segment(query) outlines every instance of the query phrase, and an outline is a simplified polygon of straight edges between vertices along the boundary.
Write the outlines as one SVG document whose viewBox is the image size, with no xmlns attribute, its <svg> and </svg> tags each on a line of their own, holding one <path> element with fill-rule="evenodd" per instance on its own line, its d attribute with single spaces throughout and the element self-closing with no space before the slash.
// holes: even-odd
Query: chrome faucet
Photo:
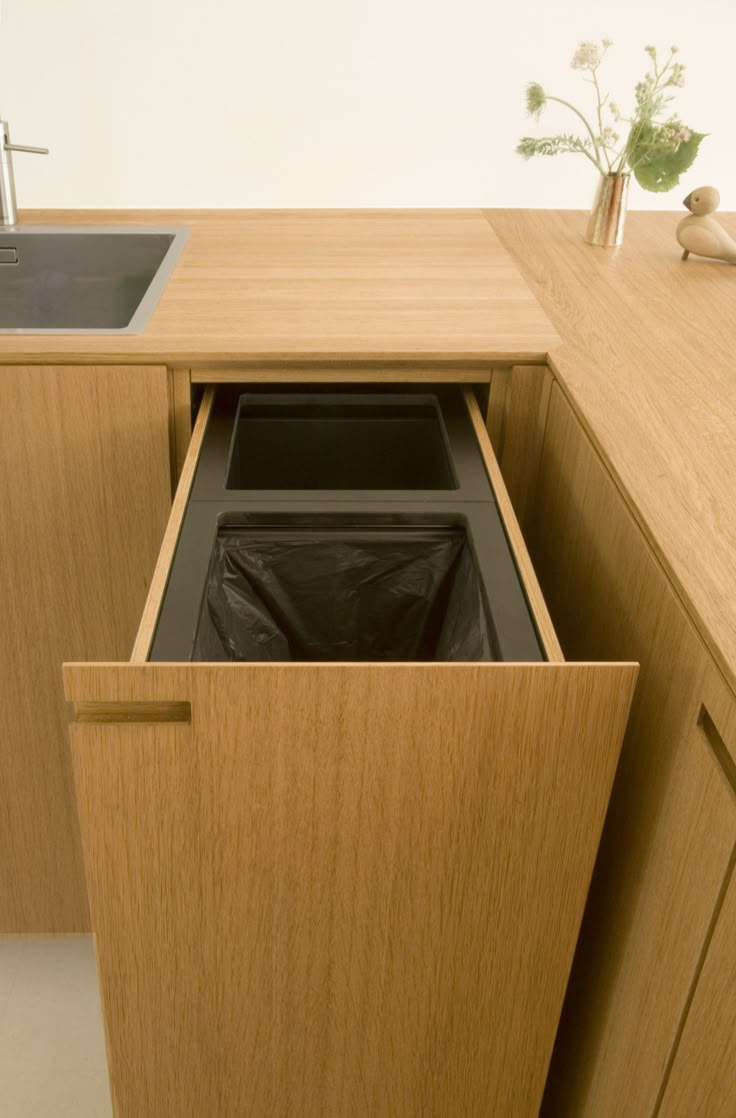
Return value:
<svg viewBox="0 0 736 1118">
<path fill-rule="evenodd" d="M 0 118 L 0 226 L 15 226 L 17 217 L 14 178 L 12 156 L 12 152 L 25 152 L 39 154 L 48 154 L 50 149 L 39 147 L 34 147 L 12 144 L 10 140 L 8 123 Z"/>
</svg>

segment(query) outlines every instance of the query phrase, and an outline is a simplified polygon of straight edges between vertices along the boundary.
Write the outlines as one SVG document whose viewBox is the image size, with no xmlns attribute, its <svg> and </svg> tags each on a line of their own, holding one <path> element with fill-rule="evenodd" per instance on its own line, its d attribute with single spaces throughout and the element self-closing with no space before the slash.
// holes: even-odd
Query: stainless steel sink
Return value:
<svg viewBox="0 0 736 1118">
<path fill-rule="evenodd" d="M 22 226 L 0 232 L 0 334 L 83 334 L 142 333 L 189 236 L 187 228 L 121 227 Z"/>
</svg>

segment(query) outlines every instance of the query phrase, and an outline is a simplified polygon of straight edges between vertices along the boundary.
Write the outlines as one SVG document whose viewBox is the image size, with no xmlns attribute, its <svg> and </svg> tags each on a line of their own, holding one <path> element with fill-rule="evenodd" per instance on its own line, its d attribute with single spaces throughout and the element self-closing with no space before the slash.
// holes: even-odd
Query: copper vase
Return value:
<svg viewBox="0 0 736 1118">
<path fill-rule="evenodd" d="M 598 185 L 585 236 L 586 243 L 598 246 L 614 246 L 622 243 L 627 207 L 630 173 L 601 175 Z"/>
</svg>

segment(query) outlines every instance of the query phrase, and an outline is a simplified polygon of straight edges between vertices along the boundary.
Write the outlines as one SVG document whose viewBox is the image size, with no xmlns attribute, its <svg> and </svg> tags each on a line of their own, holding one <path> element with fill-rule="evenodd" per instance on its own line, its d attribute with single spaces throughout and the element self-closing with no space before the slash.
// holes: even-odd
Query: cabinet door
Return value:
<svg viewBox="0 0 736 1118">
<path fill-rule="evenodd" d="M 87 931 L 89 920 L 60 673 L 61 663 L 68 658 L 128 656 L 170 505 L 169 404 L 166 369 L 157 367 L 4 367 L 0 372 L 0 473 L 3 507 L 3 542 L 0 551 L 0 584 L 2 588 L 3 638 L 0 648 L 0 773 L 0 933 Z"/>
<path fill-rule="evenodd" d="M 638 658 L 642 666 L 600 850 L 550 1074 L 543 1114 L 568 1118 L 646 1118 L 653 1114 L 687 1009 L 736 838 L 736 818 L 732 796 L 705 733 L 703 711 L 726 706 L 730 694 L 611 479 L 557 385 L 553 387 L 529 542 L 530 550 L 566 656 L 576 658 Z"/>
<path fill-rule="evenodd" d="M 535 1118 L 636 672 L 635 665 L 502 664 L 295 664 L 66 665 L 66 696 L 75 703 L 72 748 L 116 1118 L 234 1118 L 285 1115 Z"/>
<path fill-rule="evenodd" d="M 732 875 L 707 954 L 664 1096 L 658 1118 L 732 1118 L 736 1113 L 736 1060 L 735 1056 L 736 1032 L 736 878 Z"/>
</svg>

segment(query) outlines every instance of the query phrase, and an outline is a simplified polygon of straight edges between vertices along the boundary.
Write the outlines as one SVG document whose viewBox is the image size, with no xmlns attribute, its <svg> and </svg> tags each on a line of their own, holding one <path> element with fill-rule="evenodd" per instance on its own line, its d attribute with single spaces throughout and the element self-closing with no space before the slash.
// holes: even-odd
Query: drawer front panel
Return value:
<svg viewBox="0 0 736 1118">
<path fill-rule="evenodd" d="M 117 1118 L 143 1118 L 298 1114 L 438 1116 L 503 1114 L 509 1118 L 535 1118 L 636 672 L 623 665 L 149 665 L 67 665 L 66 697 L 79 705 L 72 746 Z M 158 720 L 144 724 L 147 703 Z"/>
</svg>

